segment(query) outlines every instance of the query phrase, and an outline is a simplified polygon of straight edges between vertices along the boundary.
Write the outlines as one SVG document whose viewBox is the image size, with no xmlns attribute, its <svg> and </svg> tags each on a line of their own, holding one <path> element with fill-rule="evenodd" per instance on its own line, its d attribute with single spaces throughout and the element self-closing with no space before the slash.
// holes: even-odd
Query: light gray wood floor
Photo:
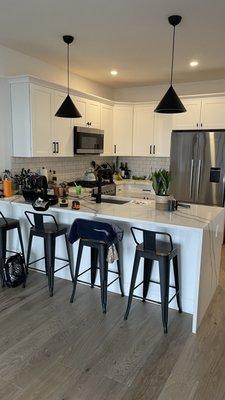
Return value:
<svg viewBox="0 0 225 400">
<path fill-rule="evenodd" d="M 51 300 L 48 296 L 46 276 L 30 272 L 27 289 L 0 289 L 0 400 L 201 400 L 225 400 L 225 249 L 223 249 L 223 259 L 220 285 L 197 335 L 191 335 L 191 320 L 190 316 L 170 310 L 169 317 L 169 333 L 165 336 L 162 331 L 160 306 L 135 301 L 128 321 L 122 321 L 127 299 L 115 294 L 109 294 L 108 314 L 103 315 L 101 311 L 99 291 L 79 284 L 75 303 L 71 305 L 68 300 L 71 293 L 71 283 L 60 279 L 56 279 L 55 295 Z"/>
</svg>

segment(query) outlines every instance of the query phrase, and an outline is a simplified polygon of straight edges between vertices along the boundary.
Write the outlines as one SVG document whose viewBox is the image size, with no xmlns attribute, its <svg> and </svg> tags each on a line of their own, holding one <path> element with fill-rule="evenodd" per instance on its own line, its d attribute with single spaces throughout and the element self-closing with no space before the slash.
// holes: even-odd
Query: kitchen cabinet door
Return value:
<svg viewBox="0 0 225 400">
<path fill-rule="evenodd" d="M 200 125 L 201 121 L 200 122 L 201 108 L 201 99 L 182 99 L 182 101 L 187 111 L 183 113 L 177 114 L 173 114 L 173 130 L 185 130 L 196 129 L 200 129 Z"/>
<path fill-rule="evenodd" d="M 74 103 L 81 115 L 81 118 L 76 118 L 72 120 L 72 125 L 75 126 L 86 126 L 86 99 L 75 96 L 71 96 L 72 99 Z"/>
<path fill-rule="evenodd" d="M 113 151 L 113 107 L 109 105 L 101 104 L 101 129 L 104 130 L 104 154 L 102 155 L 112 155 Z"/>
<path fill-rule="evenodd" d="M 204 129 L 225 129 L 225 97 L 214 97 L 210 98 L 204 98 L 202 99 L 201 120 L 201 128 Z"/>
<path fill-rule="evenodd" d="M 114 155 L 128 156 L 132 155 L 133 143 L 132 145 L 133 139 L 133 105 L 115 105 L 114 110 L 114 148 Z"/>
<path fill-rule="evenodd" d="M 92 128 L 94 128 L 99 129 L 100 127 L 100 103 L 96 101 L 88 100 L 86 100 L 86 123 Z"/>
<path fill-rule="evenodd" d="M 65 99 L 66 93 L 54 91 L 54 95 L 53 110 L 52 116 L 53 114 L 53 131 L 52 142 L 56 143 L 55 149 L 54 151 L 54 155 L 63 157 L 73 156 L 73 138 L 72 119 L 56 117 L 55 114 L 58 109 L 61 105 Z"/>
<path fill-rule="evenodd" d="M 172 133 L 172 115 L 161 114 L 159 113 L 155 113 L 154 130 L 154 145 L 153 152 L 155 157 L 169 157 L 170 155 L 171 131 Z"/>
<path fill-rule="evenodd" d="M 32 131 L 32 156 L 52 156 L 52 105 L 54 97 L 53 96 L 53 90 L 35 85 L 31 85 L 30 90 L 31 111 Z"/>
<path fill-rule="evenodd" d="M 134 112 L 133 135 L 133 156 L 147 156 L 153 154 L 154 144 L 154 107 L 156 107 L 151 104 L 146 105 L 134 105 Z"/>
</svg>

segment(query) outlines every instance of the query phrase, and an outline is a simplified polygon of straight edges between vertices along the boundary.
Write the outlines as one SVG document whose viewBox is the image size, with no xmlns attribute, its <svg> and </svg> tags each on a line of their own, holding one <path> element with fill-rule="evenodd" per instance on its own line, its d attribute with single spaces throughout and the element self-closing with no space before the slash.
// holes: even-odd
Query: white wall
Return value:
<svg viewBox="0 0 225 400">
<path fill-rule="evenodd" d="M 66 81 L 66 70 L 56 67 L 40 60 L 26 55 L 22 53 L 8 48 L 0 45 L 0 76 L 5 77 L 5 76 L 26 75 L 32 75 L 38 78 L 61 85 L 66 86 L 67 82 Z M 80 91 L 98 96 L 107 98 L 112 99 L 113 95 L 113 90 L 107 86 L 91 81 L 87 79 L 71 73 L 70 76 L 70 84 L 71 88 L 76 89 Z"/>
<path fill-rule="evenodd" d="M 11 162 L 10 158 L 12 153 L 11 149 L 12 147 L 12 135 L 11 120 L 10 97 L 10 89 L 9 84 L 6 79 L 0 78 L 0 177 L 3 170 L 11 168 Z"/>
<path fill-rule="evenodd" d="M 136 102 L 141 101 L 156 101 L 160 100 L 165 93 L 168 88 L 168 85 L 154 85 L 152 86 L 144 86 L 138 87 L 120 88 L 114 89 L 114 100 L 119 101 L 132 101 Z M 225 92 L 225 79 L 221 80 L 217 80 L 196 82 L 174 84 L 175 89 L 179 95 L 186 95 L 205 94 L 218 93 Z"/>
</svg>

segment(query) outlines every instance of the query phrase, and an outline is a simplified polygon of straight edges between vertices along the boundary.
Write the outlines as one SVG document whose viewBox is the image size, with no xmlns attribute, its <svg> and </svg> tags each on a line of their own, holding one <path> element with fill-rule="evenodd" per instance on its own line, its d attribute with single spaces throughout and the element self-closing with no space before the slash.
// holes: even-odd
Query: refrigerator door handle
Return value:
<svg viewBox="0 0 225 400">
<path fill-rule="evenodd" d="M 201 166 L 202 160 L 198 160 L 198 168 L 197 183 L 197 197 L 199 196 L 199 192 L 200 180 L 201 170 Z"/>
<path fill-rule="evenodd" d="M 192 197 L 192 193 L 193 177 L 193 173 L 194 159 L 192 159 L 191 162 L 191 170 L 190 179 L 189 192 L 189 196 L 190 198 Z"/>
</svg>

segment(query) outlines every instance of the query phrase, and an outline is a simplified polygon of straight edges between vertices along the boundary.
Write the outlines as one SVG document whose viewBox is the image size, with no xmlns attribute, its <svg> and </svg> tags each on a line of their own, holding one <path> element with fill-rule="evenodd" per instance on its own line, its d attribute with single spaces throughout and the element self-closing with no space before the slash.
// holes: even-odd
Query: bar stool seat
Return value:
<svg viewBox="0 0 225 400">
<path fill-rule="evenodd" d="M 40 229 L 35 226 L 31 227 L 30 230 L 35 236 L 43 236 L 43 234 L 52 234 L 56 236 L 56 237 L 67 233 L 68 231 L 68 226 L 63 224 L 57 224 L 57 226 L 53 223 L 45 222 L 43 228 L 44 229 Z"/>
<path fill-rule="evenodd" d="M 17 229 L 22 255 L 25 261 L 25 258 L 23 242 L 20 224 L 20 221 L 16 219 L 10 218 L 6 218 L 0 210 L 0 278 L 2 287 L 6 286 L 5 285 L 4 272 L 4 267 L 6 259 L 6 254 L 7 252 L 12 253 L 16 253 L 15 251 L 7 249 L 7 232 L 14 229 Z M 23 285 L 25 288 L 25 283 Z"/>
<path fill-rule="evenodd" d="M 64 224 L 58 224 L 54 216 L 50 214 L 44 214 L 35 212 L 25 211 L 25 214 L 31 226 L 28 244 L 27 257 L 27 272 L 29 267 L 32 269 L 31 265 L 43 259 L 45 260 L 45 271 L 48 278 L 49 293 L 51 298 L 53 296 L 54 284 L 54 274 L 65 267 L 69 266 L 70 270 L 71 277 L 73 280 L 72 261 L 72 257 L 71 250 L 67 235 L 68 230 L 68 226 Z M 30 258 L 33 238 L 35 236 L 43 238 L 44 242 L 44 257 L 42 257 L 37 260 L 30 262 Z M 64 236 L 68 258 L 56 257 L 55 253 L 56 245 L 56 238 L 60 236 Z M 56 270 L 55 269 L 55 260 L 65 261 L 67 263 Z M 52 222 L 44 222 L 49 219 L 54 221 Z M 43 271 L 35 267 L 35 270 L 43 272 Z"/>
<path fill-rule="evenodd" d="M 143 296 L 141 297 L 143 301 L 149 300 L 150 302 L 161 304 L 162 320 L 165 334 L 168 330 L 168 305 L 176 296 L 179 313 L 183 312 L 182 311 L 180 299 L 179 279 L 178 270 L 178 260 L 177 256 L 178 252 L 177 248 L 173 245 L 172 238 L 170 234 L 163 232 L 150 231 L 132 227 L 131 230 L 136 246 L 132 275 L 129 294 L 127 307 L 124 319 L 127 319 L 130 311 L 132 301 L 132 297 L 141 298 L 133 294 L 136 288 L 143 284 Z M 147 299 L 147 296 L 150 282 L 160 284 L 161 302 L 155 301 L 151 299 Z M 159 265 L 159 270 L 160 282 L 151 279 L 152 268 L 153 266 L 153 261 L 158 261 Z M 136 285 L 136 279 L 141 258 L 144 258 L 144 266 L 143 281 Z M 174 277 L 175 285 L 170 285 L 170 261 L 173 260 Z M 135 232 L 137 231 L 141 232 L 143 236 L 143 243 L 138 242 Z M 169 299 L 169 288 L 171 287 L 175 290 L 175 294 Z M 169 240 L 158 240 L 159 235 L 165 237 Z"/>
<path fill-rule="evenodd" d="M 0 218 L 0 228 L 6 228 L 8 230 L 12 229 L 17 228 L 18 224 L 19 224 L 19 220 L 14 219 L 10 218 Z"/>
<path fill-rule="evenodd" d="M 111 224 L 96 221 L 80 219 L 76 219 L 73 224 L 70 231 L 69 240 L 73 243 L 77 240 L 79 240 L 78 254 L 77 257 L 75 273 L 73 281 L 73 289 L 70 300 L 71 304 L 74 300 L 76 290 L 77 282 L 89 283 L 78 278 L 91 269 L 91 287 L 100 286 L 95 284 L 97 268 L 100 270 L 100 281 L 101 295 L 102 309 L 103 313 L 106 313 L 107 307 L 107 287 L 117 280 L 119 281 L 121 296 L 124 296 L 120 262 L 120 256 L 117 261 L 117 271 L 113 271 L 108 268 L 107 255 L 110 246 L 114 244 L 119 255 L 118 237 Z M 83 249 L 85 246 L 91 248 L 91 266 L 80 273 L 79 273 Z M 108 272 L 110 272 L 118 276 L 109 283 L 108 282 Z M 99 259 L 99 268 L 97 265 Z M 122 240 L 122 234 L 120 239 Z"/>
</svg>

